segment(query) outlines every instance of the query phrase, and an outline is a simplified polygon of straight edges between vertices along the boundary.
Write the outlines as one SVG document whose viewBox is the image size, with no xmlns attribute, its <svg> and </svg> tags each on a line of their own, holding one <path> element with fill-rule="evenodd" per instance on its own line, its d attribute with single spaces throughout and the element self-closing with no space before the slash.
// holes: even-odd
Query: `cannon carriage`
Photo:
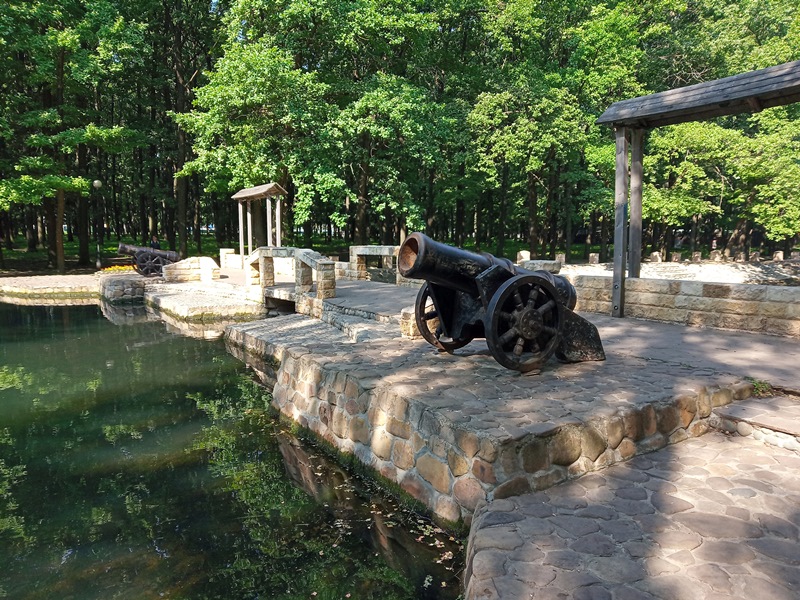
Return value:
<svg viewBox="0 0 800 600">
<path fill-rule="evenodd" d="M 125 244 L 120 243 L 118 249 L 118 254 L 131 256 L 133 261 L 133 266 L 136 272 L 146 277 L 162 276 L 162 267 L 180 261 L 180 255 L 176 252 Z"/>
<path fill-rule="evenodd" d="M 604 360 L 605 356 L 597 328 L 573 311 L 577 300 L 575 289 L 566 278 L 543 271 L 532 271 L 518 267 L 509 260 L 484 253 L 478 254 L 437 242 L 421 233 L 412 233 L 402 245 L 398 257 L 398 269 L 404 277 L 425 280 L 416 298 L 415 309 L 416 324 L 424 339 L 441 351 L 451 352 L 478 338 L 485 338 L 492 356 L 502 365 L 510 369 L 526 372 L 539 368 L 554 355 L 563 362 L 577 362 L 591 360 Z"/>
</svg>

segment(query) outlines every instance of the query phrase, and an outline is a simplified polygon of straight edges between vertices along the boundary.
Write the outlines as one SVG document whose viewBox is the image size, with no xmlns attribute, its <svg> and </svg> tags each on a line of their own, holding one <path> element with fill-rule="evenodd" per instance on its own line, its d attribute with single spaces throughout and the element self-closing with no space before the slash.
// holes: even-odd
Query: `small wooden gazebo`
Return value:
<svg viewBox="0 0 800 600">
<path fill-rule="evenodd" d="M 252 201 L 266 198 L 267 230 L 267 246 L 281 246 L 281 207 L 280 196 L 284 196 L 288 193 L 277 183 L 269 183 L 262 185 L 240 190 L 231 197 L 238 202 L 240 255 L 244 261 L 245 252 L 245 209 L 246 211 L 246 225 L 248 254 L 253 253 Z M 275 235 L 273 244 L 273 210 L 272 197 L 276 197 L 275 208 Z"/>
<path fill-rule="evenodd" d="M 616 138 L 615 219 L 613 287 L 612 292 L 612 316 L 624 317 L 626 257 L 626 247 L 629 277 L 638 278 L 640 273 L 642 230 L 642 207 L 643 141 L 645 130 L 661 126 L 747 112 L 755 112 L 800 101 L 800 60 L 730 77 L 613 103 L 598 119 L 596 123 L 614 126 Z M 630 223 L 628 226 L 628 198 L 630 192 Z M 628 155 L 630 145 L 630 164 Z"/>
</svg>

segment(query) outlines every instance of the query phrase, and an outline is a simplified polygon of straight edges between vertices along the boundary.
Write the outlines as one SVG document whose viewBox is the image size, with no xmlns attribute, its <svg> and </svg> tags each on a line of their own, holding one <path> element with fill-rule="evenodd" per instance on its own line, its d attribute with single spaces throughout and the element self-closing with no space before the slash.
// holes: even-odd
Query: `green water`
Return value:
<svg viewBox="0 0 800 600">
<path fill-rule="evenodd" d="M 268 396 L 219 342 L 200 341 L 170 334 L 160 322 L 117 327 L 102 317 L 97 307 L 19 307 L 0 303 L 0 597 L 34 599 L 187 598 L 452 599 L 458 596 L 461 547 L 429 522 L 401 510 L 366 482 L 352 476 L 282 430 L 267 413 Z"/>
</svg>

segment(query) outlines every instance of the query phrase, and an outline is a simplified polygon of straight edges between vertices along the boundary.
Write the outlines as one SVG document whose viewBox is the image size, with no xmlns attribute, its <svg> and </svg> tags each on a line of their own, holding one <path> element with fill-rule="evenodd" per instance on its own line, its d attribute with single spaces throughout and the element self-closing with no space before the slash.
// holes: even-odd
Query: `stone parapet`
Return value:
<svg viewBox="0 0 800 600">
<path fill-rule="evenodd" d="M 220 279 L 220 268 L 212 258 L 208 257 L 191 257 L 172 264 L 163 266 L 161 271 L 165 282 L 180 282 L 199 281 L 208 282 Z"/>
<path fill-rule="evenodd" d="M 562 261 L 540 260 L 523 260 L 518 262 L 518 265 L 524 269 L 531 270 L 531 271 L 542 270 L 556 274 L 560 272 L 562 265 Z"/>
<path fill-rule="evenodd" d="M 697 281 L 682 281 L 651 279 L 630 279 L 626 280 L 625 315 L 630 317 L 678 323 L 686 325 L 723 328 L 795 337 L 800 337 L 800 287 L 744 284 L 709 283 Z M 576 310 L 611 314 L 612 279 L 608 277 L 579 275 L 568 277 L 576 288 L 578 299 Z"/>
</svg>

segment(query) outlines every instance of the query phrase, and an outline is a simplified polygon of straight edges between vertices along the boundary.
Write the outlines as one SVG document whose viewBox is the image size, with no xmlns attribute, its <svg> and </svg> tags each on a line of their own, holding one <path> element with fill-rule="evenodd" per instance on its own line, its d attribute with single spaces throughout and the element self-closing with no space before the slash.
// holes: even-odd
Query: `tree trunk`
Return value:
<svg viewBox="0 0 800 600">
<path fill-rule="evenodd" d="M 37 211 L 35 206 L 31 205 L 27 205 L 25 208 L 25 228 L 27 247 L 27 252 L 35 252 L 38 246 L 37 223 Z"/>
<path fill-rule="evenodd" d="M 48 260 L 47 265 L 52 268 L 58 266 L 57 255 L 56 239 L 57 211 L 56 202 L 54 198 L 45 198 L 43 202 L 44 211 L 46 226 L 46 235 L 48 250 Z"/>
<path fill-rule="evenodd" d="M 608 249 L 609 221 L 608 215 L 600 215 L 600 255 L 599 259 L 601 263 L 607 263 L 609 254 Z"/>
<path fill-rule="evenodd" d="M 63 230 L 65 206 L 65 193 L 63 189 L 58 189 L 56 193 L 55 220 L 55 237 L 56 265 L 57 271 L 61 274 L 65 273 L 65 261 L 63 239 Z"/>
<path fill-rule="evenodd" d="M 528 223 L 528 243 L 531 259 L 538 257 L 538 237 L 539 233 L 538 212 L 538 191 L 536 183 L 536 175 L 530 171 L 527 175 L 527 191 Z"/>
<path fill-rule="evenodd" d="M 498 225 L 496 251 L 496 256 L 503 256 L 505 243 L 506 220 L 507 220 L 506 212 L 507 204 L 507 195 L 509 172 L 508 164 L 504 162 L 501 174 L 501 179 L 500 196 L 498 205 Z"/>
<path fill-rule="evenodd" d="M 369 170 L 369 164 L 365 161 L 359 166 L 358 189 L 358 199 L 356 211 L 355 228 L 355 241 L 357 245 L 365 245 L 369 243 L 367 228 L 367 214 L 368 192 Z"/>
</svg>

